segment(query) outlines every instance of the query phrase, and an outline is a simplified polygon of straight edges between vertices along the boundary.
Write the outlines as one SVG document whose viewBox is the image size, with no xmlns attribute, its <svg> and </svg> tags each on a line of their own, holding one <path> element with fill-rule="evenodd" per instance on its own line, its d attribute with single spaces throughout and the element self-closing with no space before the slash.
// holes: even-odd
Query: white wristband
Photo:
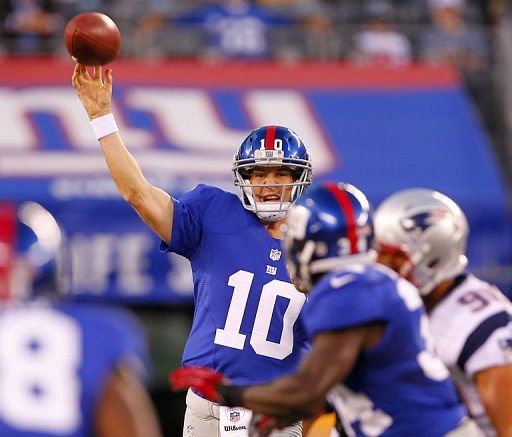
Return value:
<svg viewBox="0 0 512 437">
<path fill-rule="evenodd" d="M 119 131 L 118 127 L 115 120 L 113 113 L 108 113 L 108 114 L 101 116 L 90 121 L 90 124 L 94 134 L 98 140 L 99 140 L 111 134 Z"/>
</svg>

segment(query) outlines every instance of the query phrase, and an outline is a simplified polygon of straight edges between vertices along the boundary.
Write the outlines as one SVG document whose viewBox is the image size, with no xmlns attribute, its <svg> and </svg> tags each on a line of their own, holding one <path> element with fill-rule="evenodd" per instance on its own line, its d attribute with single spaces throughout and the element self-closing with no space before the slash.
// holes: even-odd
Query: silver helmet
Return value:
<svg viewBox="0 0 512 437">
<path fill-rule="evenodd" d="M 415 284 L 423 295 L 430 293 L 438 284 L 463 272 L 467 265 L 467 259 L 465 255 L 467 238 L 469 230 L 465 215 L 455 202 L 446 196 L 434 190 L 417 188 L 404 190 L 396 193 L 385 199 L 375 212 L 374 219 L 375 245 L 378 251 L 399 251 L 406 256 L 407 260 L 401 267 L 399 273 Z"/>
</svg>

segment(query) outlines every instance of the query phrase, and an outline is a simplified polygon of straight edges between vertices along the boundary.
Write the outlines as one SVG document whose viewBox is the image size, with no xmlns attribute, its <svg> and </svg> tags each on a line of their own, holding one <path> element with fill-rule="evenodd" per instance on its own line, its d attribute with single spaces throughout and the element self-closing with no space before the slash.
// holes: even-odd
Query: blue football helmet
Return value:
<svg viewBox="0 0 512 437">
<path fill-rule="evenodd" d="M 69 284 L 69 257 L 64 254 L 64 236 L 55 219 L 45 208 L 34 202 L 17 203 L 8 201 L 0 202 L 0 296 L 4 299 L 20 299 L 49 294 L 62 294 L 67 291 Z"/>
<path fill-rule="evenodd" d="M 284 218 L 291 204 L 300 197 L 311 183 L 313 176 L 310 156 L 303 142 L 293 130 L 282 126 L 264 126 L 252 131 L 242 143 L 234 157 L 232 170 L 235 177 L 235 186 L 240 187 L 243 206 L 248 210 L 253 212 L 264 221 L 276 221 Z M 265 184 L 265 186 L 277 186 L 281 188 L 281 197 L 279 201 L 271 202 L 256 202 L 253 190 L 256 187 L 264 186 L 264 184 L 251 184 L 250 180 L 251 172 L 255 167 L 267 167 L 270 166 L 286 166 L 292 170 L 294 178 L 293 183 L 285 184 Z M 291 187 L 291 199 L 285 199 L 286 187 Z"/>
<path fill-rule="evenodd" d="M 298 289 L 304 292 L 309 292 L 319 278 L 323 274 L 341 267 L 345 263 L 366 260 L 370 258 L 369 251 L 371 247 L 373 235 L 372 217 L 369 203 L 365 195 L 352 185 L 344 183 L 325 182 L 309 191 L 291 207 L 286 222 L 284 244 L 287 260 L 287 267 L 294 283 Z"/>
</svg>

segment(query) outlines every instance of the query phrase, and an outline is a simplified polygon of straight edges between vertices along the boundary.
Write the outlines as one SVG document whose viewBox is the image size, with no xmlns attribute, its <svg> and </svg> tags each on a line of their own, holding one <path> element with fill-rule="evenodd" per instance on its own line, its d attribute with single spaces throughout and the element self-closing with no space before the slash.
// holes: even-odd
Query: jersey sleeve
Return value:
<svg viewBox="0 0 512 437">
<path fill-rule="evenodd" d="M 304 313 L 302 310 L 298 317 L 297 324 L 297 344 L 299 344 L 304 355 L 311 350 L 311 341 L 304 319 Z"/>
<path fill-rule="evenodd" d="M 457 361 L 458 366 L 463 370 L 471 380 L 477 372 L 492 367 L 512 364 L 512 315 L 506 311 L 502 311 L 492 315 L 479 324 L 466 340 Z"/>
<path fill-rule="evenodd" d="M 203 215 L 208 201 L 207 192 L 207 186 L 201 184 L 179 199 L 173 199 L 174 203 L 173 220 L 170 244 L 161 243 L 160 248 L 161 252 L 174 252 L 188 258 L 192 257 L 201 241 L 203 229 Z"/>
<path fill-rule="evenodd" d="M 104 329 L 110 331 L 110 335 L 113 340 L 111 352 L 111 367 L 127 366 L 133 373 L 137 377 L 144 382 L 148 382 L 150 375 L 150 360 L 147 342 L 142 328 L 138 322 L 132 314 L 125 310 L 109 308 L 105 318 L 108 322 Z M 106 331 L 103 335 L 107 335 Z"/>
<path fill-rule="evenodd" d="M 304 307 L 304 320 L 307 331 L 311 337 L 323 332 L 330 332 L 342 330 L 364 325 L 369 323 L 386 321 L 387 319 L 384 308 L 380 301 L 378 294 L 374 292 L 374 285 L 356 275 L 346 274 L 339 276 L 332 276 L 322 281 L 315 287 Z M 344 284 L 339 286 L 340 282 Z"/>
</svg>

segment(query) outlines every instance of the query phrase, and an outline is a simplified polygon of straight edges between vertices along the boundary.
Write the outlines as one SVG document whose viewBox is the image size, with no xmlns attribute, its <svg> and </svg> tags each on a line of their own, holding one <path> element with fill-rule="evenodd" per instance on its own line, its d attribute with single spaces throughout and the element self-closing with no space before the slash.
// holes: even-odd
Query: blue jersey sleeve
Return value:
<svg viewBox="0 0 512 437">
<path fill-rule="evenodd" d="M 304 313 L 302 310 L 298 317 L 297 324 L 297 342 L 300 344 L 304 354 L 306 354 L 311 348 L 311 341 L 304 319 Z"/>
<path fill-rule="evenodd" d="M 82 388 L 82 405 L 84 418 L 92 417 L 98 401 L 105 388 L 105 383 L 115 370 L 121 367 L 129 369 L 135 377 L 144 383 L 148 383 L 150 364 L 147 345 L 144 333 L 133 315 L 125 309 L 109 305 L 63 301 L 55 305 L 55 310 L 63 313 L 69 317 L 80 330 L 80 335 L 77 339 L 83 352 L 79 366 L 79 375 Z"/>
<path fill-rule="evenodd" d="M 164 242 L 161 243 L 160 250 L 164 252 L 174 252 L 190 259 L 193 256 L 202 238 L 204 212 L 209 199 L 207 187 L 206 185 L 201 184 L 179 199 L 173 199 L 174 203 L 173 222 L 171 236 L 171 241 L 169 245 Z"/>
<path fill-rule="evenodd" d="M 342 275 L 330 275 L 322 280 L 313 290 L 304 307 L 304 320 L 306 328 L 311 338 L 320 333 L 337 331 L 359 326 L 373 322 L 387 322 L 385 307 L 379 298 L 379 294 L 375 292 L 373 283 L 365 280 L 362 276 L 346 273 Z"/>
<path fill-rule="evenodd" d="M 148 347 L 145 335 L 143 329 L 132 314 L 124 311 L 118 311 L 111 319 L 112 329 L 116 331 L 116 334 L 119 340 L 114 350 L 113 361 L 114 366 L 122 365 L 127 366 L 141 381 L 148 382 L 149 378 L 150 361 Z"/>
<path fill-rule="evenodd" d="M 86 305 L 78 311 L 73 312 L 88 321 L 88 341 L 93 341 L 96 337 L 96 344 L 102 343 L 101 349 L 103 354 L 107 354 L 105 358 L 110 369 L 114 369 L 122 365 L 127 367 L 141 380 L 147 383 L 149 376 L 150 361 L 146 338 L 142 328 L 134 316 L 126 310 L 119 308 L 99 306 Z"/>
</svg>

